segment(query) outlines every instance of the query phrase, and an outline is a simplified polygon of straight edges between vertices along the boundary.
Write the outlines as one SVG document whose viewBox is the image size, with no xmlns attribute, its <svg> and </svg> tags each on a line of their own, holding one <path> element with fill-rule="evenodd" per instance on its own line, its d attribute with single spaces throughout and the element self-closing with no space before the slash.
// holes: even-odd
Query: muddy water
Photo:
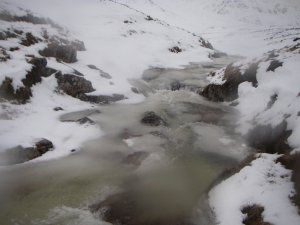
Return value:
<svg viewBox="0 0 300 225">
<path fill-rule="evenodd" d="M 232 132 L 236 111 L 225 105 L 208 102 L 197 94 L 206 83 L 205 76 L 208 72 L 220 68 L 237 59 L 233 57 L 225 57 L 208 64 L 195 64 L 182 69 L 149 69 L 143 75 L 143 79 L 129 81 L 147 97 L 144 102 L 137 104 L 117 104 L 99 107 L 95 110 L 76 112 L 63 116 L 60 120 L 69 122 L 86 116 L 95 122 L 95 126 L 99 125 L 106 135 L 98 139 L 85 143 L 82 149 L 65 158 L 46 162 L 32 163 L 3 168 L 0 171 L 0 224 L 66 224 L 70 225 L 77 224 L 107 224 L 101 220 L 105 215 L 100 203 L 106 200 L 106 206 L 116 207 L 117 213 L 108 220 L 116 222 L 119 218 L 124 223 L 124 213 L 133 219 L 127 224 L 136 224 L 131 221 L 140 221 L 140 225 L 147 224 L 176 224 L 215 224 L 206 200 L 206 190 L 222 171 L 238 163 L 247 154 L 247 149 L 240 138 Z M 165 121 L 168 126 L 148 126 L 141 124 L 142 115 L 148 111 L 153 111 Z M 134 201 L 134 207 L 123 203 Z"/>
</svg>

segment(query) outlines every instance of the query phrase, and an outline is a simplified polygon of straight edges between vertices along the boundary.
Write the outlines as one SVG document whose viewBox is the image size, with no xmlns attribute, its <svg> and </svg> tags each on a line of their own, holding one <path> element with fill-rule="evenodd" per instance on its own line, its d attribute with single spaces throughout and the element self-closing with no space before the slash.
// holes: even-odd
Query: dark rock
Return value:
<svg viewBox="0 0 300 225">
<path fill-rule="evenodd" d="M 36 143 L 35 144 L 35 148 L 40 154 L 41 155 L 42 155 L 47 152 L 53 149 L 54 147 L 52 142 L 46 139 L 42 139 Z"/>
<path fill-rule="evenodd" d="M 57 70 L 52 68 L 47 67 L 45 68 L 44 68 L 43 72 L 41 74 L 42 77 L 48 77 L 60 71 Z"/>
<path fill-rule="evenodd" d="M 242 210 L 241 210 L 243 214 L 246 214 L 246 216 L 243 220 L 243 224 L 248 225 L 272 225 L 271 223 L 267 222 L 264 221 L 263 218 L 264 207 L 263 207 L 259 205 L 252 205 L 244 207 Z"/>
<path fill-rule="evenodd" d="M 87 67 L 91 68 L 89 69 L 100 70 L 97 66 L 93 65 L 89 64 L 91 65 L 87 65 Z"/>
<path fill-rule="evenodd" d="M 13 86 L 12 85 L 12 79 L 6 77 L 4 81 L 2 83 L 0 87 L 0 98 L 2 98 L 6 99 L 10 101 L 17 101 L 17 103 L 25 104 L 30 98 L 32 95 L 30 88 L 26 87 L 20 87 L 15 91 Z"/>
<path fill-rule="evenodd" d="M 120 94 L 113 94 L 112 96 L 104 95 L 99 95 L 97 96 L 93 95 L 89 95 L 81 94 L 78 98 L 83 101 L 85 101 L 98 104 L 110 104 L 110 103 L 122 100 L 126 97 L 125 96 Z"/>
<path fill-rule="evenodd" d="M 54 148 L 52 142 L 46 139 L 42 139 L 36 143 L 34 147 L 31 147 L 25 148 L 21 146 L 20 145 L 10 149 L 8 149 L 0 154 L 0 165 L 10 165 L 22 163 L 36 158 L 41 156 Z"/>
<path fill-rule="evenodd" d="M 182 49 L 177 46 L 173 46 L 175 47 L 169 48 L 170 53 L 171 52 L 174 53 L 178 53 L 182 52 Z"/>
<path fill-rule="evenodd" d="M 201 47 L 202 46 L 206 48 L 214 50 L 212 49 L 214 49 L 211 43 L 207 41 L 202 38 L 200 38 L 199 41 L 201 43 Z"/>
<path fill-rule="evenodd" d="M 33 45 L 42 41 L 41 39 L 34 36 L 30 33 L 26 33 L 24 38 L 21 39 L 21 43 L 20 44 L 28 47 L 29 46 Z"/>
<path fill-rule="evenodd" d="M 241 82 L 248 81 L 246 82 L 251 82 L 253 86 L 253 87 L 257 87 L 258 85 L 257 77 L 257 73 L 259 62 L 255 62 L 257 63 L 252 63 L 246 70 L 242 77 L 243 79 L 243 81 Z"/>
<path fill-rule="evenodd" d="M 267 110 L 271 108 L 277 100 L 278 96 L 279 95 L 275 94 L 271 96 L 270 100 L 267 105 Z"/>
<path fill-rule="evenodd" d="M 42 56 L 49 57 L 53 57 L 64 62 L 69 63 L 73 63 L 77 61 L 77 52 L 76 48 L 71 45 L 63 45 L 56 43 L 50 43 L 47 48 L 44 49 L 39 52 Z"/>
<path fill-rule="evenodd" d="M 2 20 L 10 22 L 25 22 L 35 24 L 48 24 L 55 28 L 59 30 L 63 30 L 63 28 L 48 18 L 47 19 L 45 18 L 37 17 L 29 13 L 25 14 L 27 15 L 20 16 L 12 15 L 8 12 L 6 11 L 2 11 L 0 14 L 0 20 Z"/>
<path fill-rule="evenodd" d="M 228 55 L 226 53 L 218 51 L 215 51 L 214 53 L 210 55 L 212 58 L 220 58 L 225 57 Z"/>
<path fill-rule="evenodd" d="M 6 62 L 9 58 L 10 60 L 10 57 L 7 53 L 5 49 L 2 49 L 0 46 L 0 62 Z"/>
<path fill-rule="evenodd" d="M 111 79 L 113 77 L 111 75 L 101 70 L 100 71 L 100 76 L 107 79 Z"/>
<path fill-rule="evenodd" d="M 83 41 L 76 40 L 71 42 L 71 46 L 72 46 L 78 51 L 85 51 L 86 49 Z"/>
<path fill-rule="evenodd" d="M 64 109 L 60 107 L 56 107 L 52 110 L 57 111 L 62 111 Z"/>
<path fill-rule="evenodd" d="M 258 62 L 254 63 L 252 63 L 248 68 L 243 75 L 241 73 L 239 69 L 240 68 L 235 67 L 231 64 L 227 66 L 224 73 L 224 77 L 225 83 L 221 85 L 217 84 L 210 84 L 204 88 L 202 92 L 201 91 L 201 95 L 207 98 L 212 101 L 220 102 L 225 101 L 232 101 L 238 98 L 238 87 L 241 83 L 246 81 L 251 82 L 254 87 L 258 86 L 257 85 L 257 81 L 256 76 L 258 66 Z"/>
<path fill-rule="evenodd" d="M 185 86 L 183 85 L 178 81 L 174 81 L 170 84 L 170 88 L 172 91 L 176 91 L 179 90 Z"/>
<path fill-rule="evenodd" d="M 134 93 L 139 94 L 140 93 L 139 90 L 135 87 L 131 87 L 131 91 Z"/>
<path fill-rule="evenodd" d="M 141 120 L 141 124 L 142 123 L 146 125 L 153 126 L 159 126 L 161 125 L 166 126 L 167 124 L 163 119 L 152 111 L 148 111 L 150 112 L 146 112 Z"/>
<path fill-rule="evenodd" d="M 85 79 L 85 78 L 70 74 L 66 74 L 62 75 L 61 73 L 57 73 L 55 76 L 57 80 L 58 84 L 58 88 L 67 94 L 73 97 L 80 98 L 81 95 L 85 93 L 88 93 L 94 91 L 94 89 L 91 82 Z"/>
<path fill-rule="evenodd" d="M 294 153 L 296 154 L 287 154 L 283 155 L 279 158 L 278 158 L 277 162 L 281 163 L 285 168 L 292 171 L 292 180 L 294 184 L 294 188 L 295 192 L 293 196 L 290 196 L 290 197 L 292 201 L 298 208 L 298 214 L 300 214 L 300 154 L 298 153 Z"/>
<path fill-rule="evenodd" d="M 145 19 L 148 21 L 153 21 L 154 19 L 150 16 L 148 15 Z"/>
<path fill-rule="evenodd" d="M 254 148 L 259 150 L 261 152 L 273 154 L 278 153 L 278 154 L 282 154 L 289 153 L 291 149 L 291 148 L 288 144 L 287 140 L 291 133 L 292 132 L 287 129 L 287 122 L 283 120 L 278 126 L 274 127 L 270 125 L 259 125 L 257 126 L 253 129 L 246 135 L 246 139 L 249 145 L 250 146 Z"/>
<path fill-rule="evenodd" d="M 228 65 L 224 73 L 224 78 L 226 81 L 225 83 L 221 85 L 215 84 L 210 84 L 204 88 L 204 89 L 201 94 L 203 96 L 213 101 L 231 101 L 235 100 L 238 96 L 238 85 L 243 81 L 242 76 L 238 68 L 235 67 L 231 65 Z"/>
<path fill-rule="evenodd" d="M 73 69 L 73 73 L 76 75 L 80 76 L 84 76 L 82 73 L 75 69 Z"/>
<path fill-rule="evenodd" d="M 11 51 L 17 51 L 21 48 L 17 47 L 12 47 L 8 50 Z"/>
<path fill-rule="evenodd" d="M 143 200 L 140 195 L 133 190 L 129 190 L 108 197 L 107 199 L 99 203 L 94 204 L 88 207 L 92 213 L 98 213 L 103 220 L 113 224 L 124 225 L 191 225 L 187 218 L 190 216 L 184 209 L 180 210 L 175 210 L 176 207 L 166 206 L 164 211 L 161 211 L 162 207 L 161 207 L 159 199 L 152 199 L 151 204 L 146 204 Z"/>
<path fill-rule="evenodd" d="M 28 62 L 33 65 L 33 67 L 29 73 L 27 73 L 26 78 L 22 80 L 23 84 L 27 87 L 29 87 L 29 88 L 38 83 L 41 82 L 41 75 L 43 75 L 45 71 L 44 71 L 46 67 L 47 63 L 47 60 L 44 58 L 33 58 Z"/>
<path fill-rule="evenodd" d="M 139 152 L 135 152 L 127 156 L 122 162 L 122 163 L 135 166 L 136 167 L 140 166 L 143 160 L 145 160 L 149 155 L 149 153 L 147 152 L 141 151 L 137 151 Z"/>
<path fill-rule="evenodd" d="M 266 71 L 268 72 L 269 71 L 273 71 L 274 72 L 278 67 L 282 67 L 283 65 L 283 63 L 277 60 L 272 60 L 269 66 Z"/>
<path fill-rule="evenodd" d="M 72 150 L 69 151 L 73 153 L 76 152 L 76 149 L 72 149 Z"/>
<path fill-rule="evenodd" d="M 299 36 L 298 38 L 294 38 L 293 41 L 295 42 L 299 40 L 300 40 Z"/>
<path fill-rule="evenodd" d="M 95 124 L 94 121 L 87 117 L 84 117 L 76 121 L 79 122 L 81 124 Z"/>
</svg>

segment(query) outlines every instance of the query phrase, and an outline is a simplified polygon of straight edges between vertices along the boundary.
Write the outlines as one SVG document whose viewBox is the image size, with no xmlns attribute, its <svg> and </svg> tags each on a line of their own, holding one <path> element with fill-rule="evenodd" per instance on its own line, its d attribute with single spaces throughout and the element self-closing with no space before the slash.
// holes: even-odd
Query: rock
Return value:
<svg viewBox="0 0 300 225">
<path fill-rule="evenodd" d="M 57 111 L 62 111 L 64 109 L 60 107 L 56 107 L 52 110 Z"/>
<path fill-rule="evenodd" d="M 71 42 L 71 46 L 72 46 L 78 51 L 85 51 L 86 49 L 83 41 L 76 40 Z"/>
<path fill-rule="evenodd" d="M 27 72 L 26 78 L 22 80 L 23 84 L 27 87 L 29 87 L 29 88 L 38 83 L 41 82 L 41 76 L 45 73 L 46 73 L 45 69 L 47 64 L 47 60 L 44 58 L 37 58 L 35 57 L 31 59 L 30 58 L 29 63 L 33 65 L 33 66 L 30 72 L 28 74 Z"/>
<path fill-rule="evenodd" d="M 13 51 L 11 52 L 16 51 L 20 50 L 20 48 L 18 47 L 11 47 L 10 46 L 9 51 Z"/>
<path fill-rule="evenodd" d="M 42 139 L 36 143 L 35 144 L 35 148 L 40 154 L 41 155 L 42 155 L 47 152 L 53 149 L 54 147 L 52 142 L 46 139 Z"/>
<path fill-rule="evenodd" d="M 42 56 L 49 57 L 53 57 L 64 62 L 69 63 L 73 63 L 77 61 L 77 52 L 76 48 L 71 45 L 62 45 L 55 42 L 53 43 L 48 44 L 48 47 L 43 50 L 39 51 L 39 52 Z"/>
<path fill-rule="evenodd" d="M 215 58 L 220 58 L 225 57 L 228 55 L 226 53 L 218 51 L 215 51 L 214 53 L 210 55 L 210 57 Z"/>
<path fill-rule="evenodd" d="M 95 122 L 89 118 L 88 117 L 84 117 L 76 121 L 79 122 L 81 124 L 88 124 L 86 123 L 91 124 L 95 124 Z"/>
<path fill-rule="evenodd" d="M 176 91 L 179 90 L 185 86 L 183 85 L 178 81 L 174 81 L 170 84 L 170 88 L 172 91 Z"/>
<path fill-rule="evenodd" d="M 26 33 L 24 38 L 21 39 L 21 43 L 20 44 L 28 47 L 29 46 L 36 44 L 42 41 L 41 39 L 34 36 L 30 33 Z"/>
<path fill-rule="evenodd" d="M 299 40 L 300 40 L 299 36 L 298 38 L 294 38 L 293 41 L 295 42 Z"/>
<path fill-rule="evenodd" d="M 100 76 L 107 79 L 111 79 L 113 77 L 111 75 L 101 70 L 100 71 Z"/>
<path fill-rule="evenodd" d="M 10 101 L 16 101 L 16 103 L 19 103 L 24 104 L 29 100 L 32 95 L 31 89 L 27 87 L 20 87 L 15 91 L 13 86 L 12 83 L 13 82 L 11 78 L 7 78 L 7 76 L 4 81 L 2 83 L 0 87 L 0 98 L 3 98 Z"/>
<path fill-rule="evenodd" d="M 93 213 L 98 213 L 103 220 L 113 224 L 124 225 L 191 225 L 187 218 L 190 216 L 185 210 L 176 210 L 175 207 L 166 206 L 165 210 L 162 213 L 161 206 L 158 206 L 159 202 L 159 199 L 152 199 L 152 204 L 150 205 L 144 202 L 140 195 L 133 190 L 126 190 L 126 191 L 110 196 L 102 202 L 94 204 L 89 206 L 90 211 Z"/>
<path fill-rule="evenodd" d="M 143 160 L 144 160 L 148 157 L 150 153 L 142 151 L 137 151 L 139 152 L 135 152 L 127 156 L 122 162 L 122 163 L 135 166 L 136 167 L 140 166 Z"/>
<path fill-rule="evenodd" d="M 0 46 L 0 62 L 6 62 L 9 58 L 10 60 L 10 57 L 7 53 L 5 49 L 2 49 Z"/>
<path fill-rule="evenodd" d="M 82 73 L 75 69 L 73 69 L 73 73 L 78 76 L 84 76 Z"/>
<path fill-rule="evenodd" d="M 10 165 L 22 163 L 36 158 L 41 156 L 54 148 L 52 142 L 46 139 L 42 139 L 36 143 L 34 147 L 23 148 L 25 147 L 19 145 L 13 148 L 7 150 L 1 153 L 0 154 L 0 165 Z"/>
<path fill-rule="evenodd" d="M 80 98 L 83 94 L 88 93 L 94 91 L 94 89 L 91 82 L 85 79 L 85 78 L 70 74 L 66 74 L 62 75 L 61 73 L 57 73 L 55 76 L 57 80 L 58 85 L 58 89 L 73 97 Z"/>
<path fill-rule="evenodd" d="M 134 93 L 139 94 L 140 93 L 139 90 L 135 87 L 131 87 L 131 91 Z"/>
<path fill-rule="evenodd" d="M 289 153 L 291 149 L 291 148 L 288 144 L 287 140 L 291 133 L 292 132 L 287 129 L 287 123 L 285 120 L 275 127 L 270 126 L 272 125 L 258 125 L 253 129 L 246 134 L 246 139 L 249 145 L 250 146 L 260 151 L 261 152 L 272 154 L 279 153 L 277 154 L 282 154 Z"/>
<path fill-rule="evenodd" d="M 227 66 L 224 73 L 224 77 L 225 83 L 221 85 L 217 84 L 210 84 L 204 88 L 202 92 L 201 91 L 201 95 L 207 98 L 212 101 L 220 102 L 225 101 L 232 101 L 238 98 L 238 87 L 241 83 L 246 81 L 251 82 L 254 87 L 258 86 L 257 85 L 257 81 L 256 76 L 258 66 L 258 62 L 257 62 L 250 64 L 243 75 L 241 73 L 239 69 L 231 64 Z"/>
<path fill-rule="evenodd" d="M 141 120 L 141 124 L 142 123 L 149 126 L 159 126 L 161 125 L 166 126 L 167 124 L 163 119 L 152 111 L 148 111 L 150 112 L 146 112 Z"/>
<path fill-rule="evenodd" d="M 148 15 L 145 19 L 148 21 L 153 21 L 154 19 L 150 16 Z"/>
<path fill-rule="evenodd" d="M 91 65 L 87 65 L 87 67 L 91 68 L 89 69 L 100 70 L 97 66 L 93 65 L 89 64 Z"/>
<path fill-rule="evenodd" d="M 214 49 L 210 42 L 209 42 L 202 38 L 200 38 L 199 41 L 201 43 L 201 47 L 202 46 L 206 48 L 214 50 L 212 49 Z"/>
<path fill-rule="evenodd" d="M 83 94 L 79 96 L 79 98 L 80 100 L 89 102 L 99 104 L 110 104 L 110 103 L 122 100 L 126 97 L 125 96 L 120 94 L 113 94 L 112 96 L 104 95 L 87 95 Z"/>
<path fill-rule="evenodd" d="M 171 52 L 174 53 L 178 53 L 182 52 L 182 49 L 177 46 L 173 46 L 175 47 L 169 48 L 170 53 Z"/>
<path fill-rule="evenodd" d="M 248 225 L 272 225 L 271 223 L 267 222 L 265 222 L 263 217 L 264 207 L 263 207 L 259 205 L 254 204 L 254 205 L 247 206 L 243 208 L 242 208 L 241 212 L 244 214 L 246 214 L 245 218 L 243 220 L 243 224 Z"/>
<path fill-rule="evenodd" d="M 283 65 L 283 63 L 277 60 L 272 60 L 269 66 L 266 71 L 269 72 L 270 71 L 274 72 L 278 67 L 282 67 Z"/>
</svg>

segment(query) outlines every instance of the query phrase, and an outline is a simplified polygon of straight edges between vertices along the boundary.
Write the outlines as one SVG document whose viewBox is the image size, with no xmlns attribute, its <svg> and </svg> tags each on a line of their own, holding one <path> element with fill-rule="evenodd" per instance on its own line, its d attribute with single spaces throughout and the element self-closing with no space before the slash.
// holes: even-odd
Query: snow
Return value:
<svg viewBox="0 0 300 225">
<path fill-rule="evenodd" d="M 293 183 L 291 181 L 291 172 L 283 167 L 280 163 L 275 163 L 279 155 L 262 154 L 249 165 L 245 167 L 238 173 L 229 178 L 211 190 L 209 194 L 210 205 L 216 214 L 217 220 L 217 224 L 222 225 L 240 225 L 245 217 L 240 210 L 244 207 L 256 204 L 264 207 L 263 217 L 264 221 L 268 222 L 275 225 L 289 224 L 290 225 L 299 225 L 300 217 L 297 212 L 297 208 L 291 204 L 289 197 L 293 195 L 294 193 Z"/>
<path fill-rule="evenodd" d="M 0 133 L 1 139 L 0 150 L 3 150 L 14 147 L 17 145 L 21 145 L 25 147 L 32 147 L 35 141 L 44 138 L 51 140 L 55 148 L 54 150 L 49 152 L 38 158 L 34 161 L 47 160 L 69 155 L 70 154 L 70 150 L 75 149 L 79 150 L 84 141 L 96 138 L 102 135 L 101 129 L 95 125 L 84 125 L 74 122 L 60 122 L 59 117 L 66 113 L 86 109 L 91 107 L 91 105 L 65 95 L 59 95 L 53 92 L 57 84 L 56 80 L 53 76 L 48 78 L 43 78 L 43 82 L 33 87 L 33 96 L 30 102 L 24 105 L 14 105 L 7 103 L 2 104 L 0 114 L 7 115 L 8 119 L 0 119 L 0 126 L 1 128 Z M 63 107 L 64 111 L 54 111 L 53 108 L 58 107 Z"/>
</svg>

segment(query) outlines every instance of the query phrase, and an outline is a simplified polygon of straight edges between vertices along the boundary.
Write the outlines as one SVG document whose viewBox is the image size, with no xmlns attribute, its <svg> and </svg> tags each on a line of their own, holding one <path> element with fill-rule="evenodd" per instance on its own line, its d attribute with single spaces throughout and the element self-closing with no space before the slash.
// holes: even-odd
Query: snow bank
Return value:
<svg viewBox="0 0 300 225">
<path fill-rule="evenodd" d="M 291 181 L 291 171 L 284 168 L 280 163 L 275 163 L 279 155 L 261 154 L 256 160 L 252 161 L 251 165 L 244 168 L 238 173 L 234 175 L 217 186 L 210 191 L 209 196 L 210 205 L 216 214 L 217 220 L 217 224 L 222 225 L 240 225 L 245 217 L 241 212 L 242 208 L 256 204 L 264 207 L 263 217 L 264 221 L 268 222 L 275 225 L 281 225 L 285 224 L 294 225 L 298 225 L 300 220 L 296 207 L 290 201 L 289 197 L 293 195 L 294 193 L 293 183 Z"/>
</svg>

